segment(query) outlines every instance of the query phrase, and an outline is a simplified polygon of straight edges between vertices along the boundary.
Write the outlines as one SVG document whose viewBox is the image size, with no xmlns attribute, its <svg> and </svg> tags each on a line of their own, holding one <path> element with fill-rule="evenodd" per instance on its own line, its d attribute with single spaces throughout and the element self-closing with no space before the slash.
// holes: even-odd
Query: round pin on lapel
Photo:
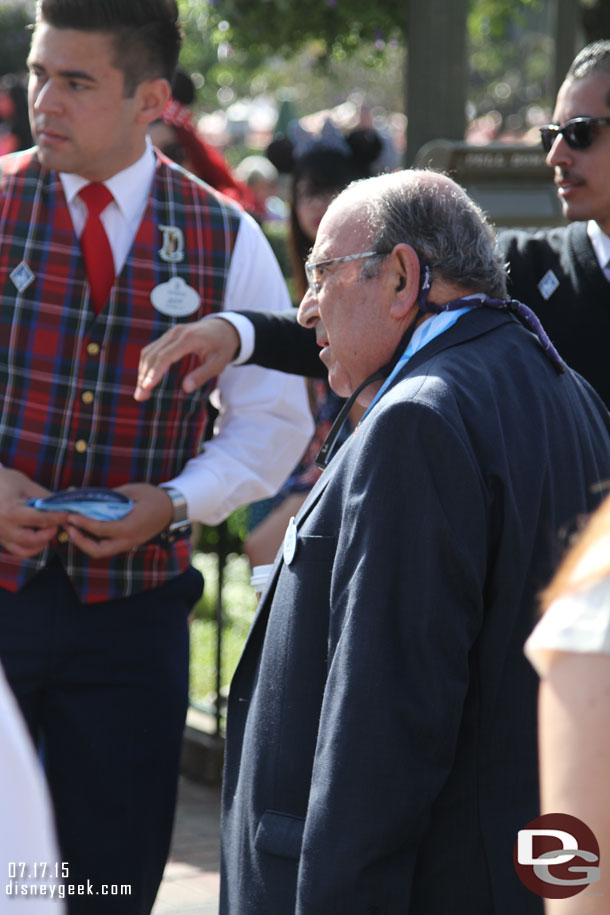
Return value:
<svg viewBox="0 0 610 915">
<path fill-rule="evenodd" d="M 285 564 L 290 565 L 294 559 L 296 553 L 298 532 L 295 518 L 294 516 L 290 518 L 285 534 L 283 544 L 283 559 Z"/>
</svg>

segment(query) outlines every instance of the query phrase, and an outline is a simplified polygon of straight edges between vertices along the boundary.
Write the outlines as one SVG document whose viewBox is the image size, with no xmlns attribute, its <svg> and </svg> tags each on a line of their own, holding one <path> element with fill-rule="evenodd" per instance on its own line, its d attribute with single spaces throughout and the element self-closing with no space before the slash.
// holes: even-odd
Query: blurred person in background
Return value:
<svg viewBox="0 0 610 915">
<path fill-rule="evenodd" d="M 353 180 L 370 176 L 371 164 L 379 157 L 383 144 L 373 128 L 359 128 L 344 134 L 328 119 L 319 134 L 312 135 L 300 127 L 295 130 L 294 139 L 280 138 L 272 142 L 266 154 L 279 172 L 291 176 L 288 242 L 296 303 L 300 302 L 307 290 L 307 280 L 304 265 L 314 242 L 319 224 L 331 200 Z M 250 506 L 251 532 L 244 546 L 252 566 L 272 563 L 290 517 L 296 513 L 320 474 L 314 459 L 344 402 L 330 387 L 327 379 L 310 378 L 308 384 L 313 417 L 315 422 L 315 434 L 305 453 L 280 491 L 271 501 L 271 510 L 267 513 L 268 504 Z M 347 438 L 362 412 L 356 405 L 342 432 L 338 444 Z"/>
<path fill-rule="evenodd" d="M 31 147 L 33 143 L 28 114 L 27 90 L 21 78 L 12 74 L 6 74 L 0 82 L 0 155 L 2 155 Z"/>
<path fill-rule="evenodd" d="M 195 125 L 190 108 L 195 99 L 195 87 L 191 78 L 180 68 L 176 73 L 172 82 L 172 97 L 168 102 L 159 119 L 150 125 L 148 132 L 152 142 L 162 153 L 211 186 L 235 201 L 254 216 L 256 205 L 254 195 L 248 186 L 237 178 L 220 152 L 201 137 Z"/>
<path fill-rule="evenodd" d="M 5 900 L 5 904 L 0 903 L 0 911 L 14 910 L 20 915 L 61 915 L 65 910 L 63 904 L 56 903 L 64 887 L 60 888 L 61 880 L 68 875 L 59 853 L 48 790 L 20 711 L 0 665 L 0 808 L 0 900 Z M 44 896 L 40 888 L 40 884 L 44 885 Z M 14 904 L 7 900 L 18 899 Z"/>
<path fill-rule="evenodd" d="M 546 915 L 608 915 L 610 895 L 610 691 L 610 496 L 593 516 L 544 594 L 542 603 L 543 615 L 526 644 L 525 652 L 541 677 L 539 704 L 539 731 L 542 813 L 565 813 L 579 818 L 593 831 L 600 848 L 601 880 L 572 898 L 546 901 Z M 575 871 L 588 863 L 576 857 L 570 862 Z M 570 875 L 551 868 L 551 874 L 569 879 Z"/>
<path fill-rule="evenodd" d="M 286 218 L 287 210 L 282 200 L 278 195 L 278 171 L 266 156 L 258 155 L 252 155 L 244 158 L 234 169 L 237 179 L 249 187 L 254 197 L 254 209 L 250 211 L 259 223 Z"/>
</svg>

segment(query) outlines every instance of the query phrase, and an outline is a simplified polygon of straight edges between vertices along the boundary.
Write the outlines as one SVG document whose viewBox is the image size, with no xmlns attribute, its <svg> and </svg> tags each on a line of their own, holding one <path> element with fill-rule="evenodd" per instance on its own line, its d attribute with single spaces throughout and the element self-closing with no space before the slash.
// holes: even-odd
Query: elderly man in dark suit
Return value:
<svg viewBox="0 0 610 915">
<path fill-rule="evenodd" d="M 596 484 L 610 475 L 610 421 L 604 405 L 585 381 L 565 366 L 530 311 L 507 301 L 505 273 L 494 253 L 494 236 L 479 210 L 449 178 L 430 172 L 402 172 L 355 183 L 334 201 L 321 224 L 308 267 L 310 288 L 300 307 L 299 322 L 315 329 L 321 359 L 338 394 L 355 396 L 367 410 L 357 430 L 337 454 L 288 529 L 230 690 L 224 787 L 222 915 L 509 915 L 541 912 L 541 900 L 521 884 L 511 861 L 517 833 L 537 815 L 536 678 L 523 659 L 522 646 L 534 622 L 536 597 L 557 562 L 563 534 L 597 503 Z"/>
</svg>

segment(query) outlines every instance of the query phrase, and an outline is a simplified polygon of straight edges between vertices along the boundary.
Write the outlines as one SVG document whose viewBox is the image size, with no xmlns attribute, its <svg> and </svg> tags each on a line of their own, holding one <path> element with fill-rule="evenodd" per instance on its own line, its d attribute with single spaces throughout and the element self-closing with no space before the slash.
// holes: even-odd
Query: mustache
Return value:
<svg viewBox="0 0 610 915">
<path fill-rule="evenodd" d="M 555 170 L 554 179 L 555 183 L 566 182 L 582 182 L 583 178 L 572 171 L 573 170 L 556 167 Z"/>
</svg>

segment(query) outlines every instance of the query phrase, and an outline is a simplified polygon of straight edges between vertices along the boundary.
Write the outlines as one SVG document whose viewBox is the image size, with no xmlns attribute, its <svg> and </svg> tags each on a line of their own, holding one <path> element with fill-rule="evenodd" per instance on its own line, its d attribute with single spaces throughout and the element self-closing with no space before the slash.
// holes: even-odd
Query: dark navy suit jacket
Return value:
<svg viewBox="0 0 610 915">
<path fill-rule="evenodd" d="M 417 353 L 326 470 L 298 514 L 296 551 L 290 564 L 278 557 L 230 690 L 224 787 L 221 914 L 230 915 L 531 915 L 542 911 L 542 902 L 519 882 L 512 859 L 517 832 L 538 814 L 536 743 L 536 677 L 523 655 L 522 646 L 535 622 L 536 595 L 549 579 L 570 528 L 600 501 L 594 484 L 610 475 L 609 416 L 599 398 L 577 374 L 558 375 L 533 336 L 508 314 L 482 310 L 470 313 Z"/>
</svg>

